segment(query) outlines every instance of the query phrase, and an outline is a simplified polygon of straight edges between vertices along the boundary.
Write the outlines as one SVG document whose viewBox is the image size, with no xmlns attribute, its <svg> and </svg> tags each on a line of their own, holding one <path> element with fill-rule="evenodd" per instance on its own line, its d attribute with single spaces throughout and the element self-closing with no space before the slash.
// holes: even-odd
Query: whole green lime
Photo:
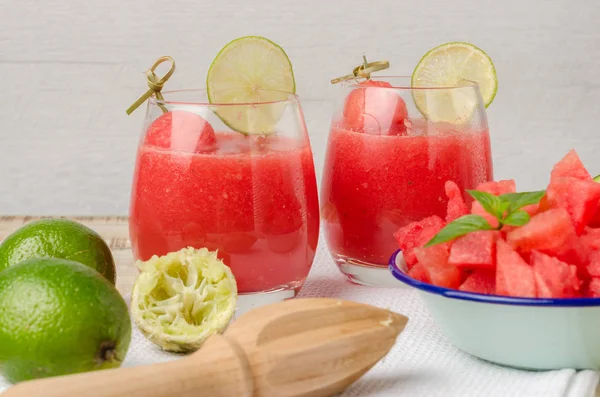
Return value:
<svg viewBox="0 0 600 397">
<path fill-rule="evenodd" d="M 74 221 L 58 218 L 60 219 L 44 219 L 28 223 L 9 235 L 0 245 L 0 271 L 28 259 L 49 257 L 67 259 L 79 262 L 97 271 L 115 285 L 116 279 L 115 263 L 111 251 L 100 235 L 86 226 Z"/>
<path fill-rule="evenodd" d="M 33 379 L 119 367 L 127 352 L 131 338 L 131 322 L 126 303 L 114 286 L 93 269 L 74 261 L 51 258 L 40 258 L 27 260 L 0 272 L 0 372 L 12 383 Z"/>
</svg>

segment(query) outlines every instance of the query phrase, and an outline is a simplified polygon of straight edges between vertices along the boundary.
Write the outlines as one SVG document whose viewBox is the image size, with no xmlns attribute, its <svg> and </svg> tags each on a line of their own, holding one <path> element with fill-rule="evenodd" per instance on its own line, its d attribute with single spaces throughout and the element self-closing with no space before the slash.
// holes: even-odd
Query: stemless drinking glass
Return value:
<svg viewBox="0 0 600 397">
<path fill-rule="evenodd" d="M 340 269 L 351 281 L 366 285 L 395 285 L 387 270 L 388 259 L 399 248 L 393 235 L 399 228 L 428 216 L 436 215 L 442 218 L 446 216 L 447 197 L 445 193 L 445 181 L 454 181 L 463 192 L 493 178 L 489 133 L 484 105 L 477 84 L 466 82 L 460 86 L 413 88 L 408 77 L 379 77 L 361 83 L 353 79 L 342 83 L 341 97 L 332 119 L 321 189 L 322 216 L 326 241 L 332 256 Z"/>
<path fill-rule="evenodd" d="M 313 159 L 302 111 L 298 97 L 285 92 L 267 91 L 260 94 L 269 102 L 238 104 L 210 104 L 205 91 L 198 90 L 164 92 L 164 100 L 151 99 L 148 105 L 144 131 L 138 149 L 130 208 L 130 236 L 135 259 L 147 260 L 154 255 L 163 255 L 190 246 L 215 250 L 234 273 L 240 295 L 270 293 L 265 297 L 265 303 L 293 297 L 302 286 L 312 264 L 317 244 L 319 225 L 319 207 Z"/>
</svg>

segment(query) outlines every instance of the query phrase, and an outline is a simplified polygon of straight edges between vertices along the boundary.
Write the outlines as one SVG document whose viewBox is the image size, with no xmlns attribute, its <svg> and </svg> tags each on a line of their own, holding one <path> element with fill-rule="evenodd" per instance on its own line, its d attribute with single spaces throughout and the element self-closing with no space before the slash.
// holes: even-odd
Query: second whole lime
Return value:
<svg viewBox="0 0 600 397">
<path fill-rule="evenodd" d="M 0 245 L 0 271 L 29 259 L 40 258 L 56 258 L 72 260 L 83 264 L 97 271 L 114 285 L 116 281 L 116 272 L 114 260 L 110 249 L 101 236 L 88 227 L 77 222 L 62 218 L 55 219 L 43 219 L 27 223 L 7 237 Z"/>
<path fill-rule="evenodd" d="M 131 321 L 126 303 L 115 287 L 97 272 L 78 262 L 53 258 L 29 259 L 0 273 L 0 372 L 12 383 L 35 379 L 119 367 L 124 359 L 131 341 Z"/>
</svg>

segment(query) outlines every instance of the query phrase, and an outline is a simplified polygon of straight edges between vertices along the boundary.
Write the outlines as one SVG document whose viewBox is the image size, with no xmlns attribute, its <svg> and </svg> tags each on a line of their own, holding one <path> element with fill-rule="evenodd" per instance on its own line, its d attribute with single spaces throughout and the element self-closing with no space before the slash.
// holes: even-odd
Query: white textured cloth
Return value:
<svg viewBox="0 0 600 397">
<path fill-rule="evenodd" d="M 438 330 L 416 292 L 405 288 L 387 289 L 357 286 L 346 281 L 328 255 L 325 245 L 322 241 L 312 270 L 300 297 L 337 297 L 369 304 L 395 311 L 409 317 L 408 325 L 389 354 L 341 396 L 346 397 L 404 397 L 437 397 L 477 397 L 594 397 L 598 380 L 598 372 L 566 370 L 545 372 L 529 372 L 505 368 L 484 362 L 459 351 L 447 342 Z M 177 359 L 178 357 L 162 352 L 147 340 L 134 328 L 133 339 L 124 366 L 135 366 Z M 8 386 L 7 382 L 0 377 L 0 392 Z"/>
</svg>

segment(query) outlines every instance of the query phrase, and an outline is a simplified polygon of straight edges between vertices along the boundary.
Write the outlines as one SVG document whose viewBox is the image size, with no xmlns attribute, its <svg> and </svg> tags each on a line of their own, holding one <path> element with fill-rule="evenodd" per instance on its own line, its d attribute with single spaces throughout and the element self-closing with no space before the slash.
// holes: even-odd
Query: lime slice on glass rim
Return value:
<svg viewBox="0 0 600 397">
<path fill-rule="evenodd" d="M 217 257 L 217 253 L 204 248 L 198 249 L 190 247 L 160 257 L 154 256 L 147 261 L 137 261 L 136 265 L 140 271 L 132 289 L 131 306 L 132 317 L 142 333 L 151 341 L 166 351 L 177 352 L 190 352 L 198 349 L 206 339 L 214 334 L 223 332 L 233 318 L 237 300 L 237 285 L 231 270 Z"/>
<path fill-rule="evenodd" d="M 272 104 L 260 105 L 259 103 L 279 101 L 289 98 L 287 93 L 295 93 L 295 81 L 291 63 L 285 51 L 278 45 L 264 37 L 256 36 L 246 36 L 232 41 L 223 47 L 214 60 L 209 69 L 206 83 L 209 102 L 216 104 L 256 104 L 247 106 L 229 106 L 216 107 L 215 112 L 227 126 L 236 131 L 248 135 L 272 133 L 285 108 L 282 104 Z"/>
<path fill-rule="evenodd" d="M 439 87 L 452 87 L 469 86 L 475 83 L 479 86 L 479 90 L 484 104 L 486 108 L 491 104 L 496 94 L 498 84 L 495 67 L 491 59 L 484 51 L 472 44 L 464 42 L 450 42 L 433 48 L 422 57 L 412 74 L 411 85 L 416 88 Z M 433 121 L 441 121 L 458 122 L 468 120 L 480 104 L 479 99 L 471 90 L 446 90 L 442 89 L 437 91 L 427 90 L 413 90 L 413 97 L 416 106 L 423 116 Z"/>
</svg>

